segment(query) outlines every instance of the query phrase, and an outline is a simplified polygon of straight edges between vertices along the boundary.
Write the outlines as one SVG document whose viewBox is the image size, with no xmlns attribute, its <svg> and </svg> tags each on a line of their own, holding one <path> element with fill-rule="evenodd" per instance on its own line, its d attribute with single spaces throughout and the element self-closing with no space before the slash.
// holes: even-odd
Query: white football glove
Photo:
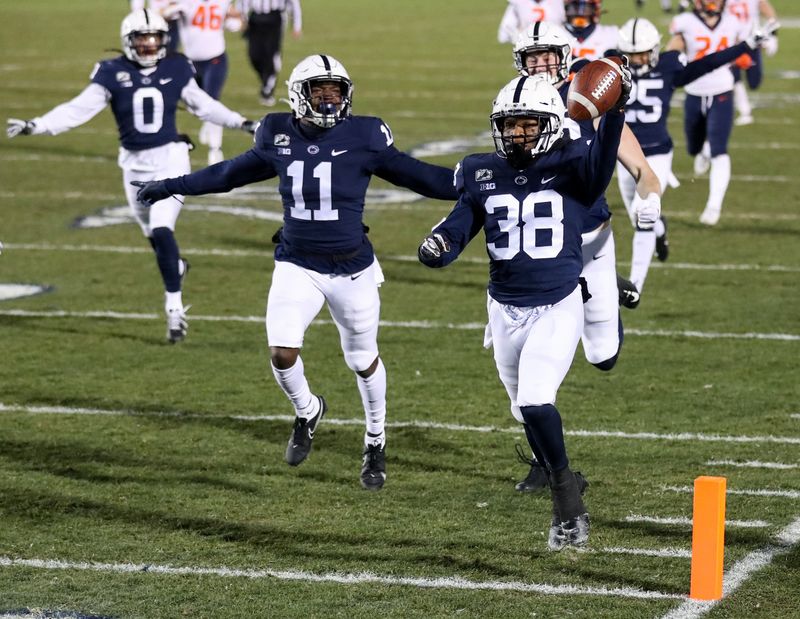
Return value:
<svg viewBox="0 0 800 619">
<path fill-rule="evenodd" d="M 435 260 L 441 257 L 442 254 L 450 251 L 450 245 L 447 239 L 441 233 L 435 233 L 426 237 L 418 248 L 418 255 L 423 262 L 426 260 Z"/>
<path fill-rule="evenodd" d="M 8 138 L 13 138 L 19 135 L 29 135 L 33 133 L 36 126 L 32 121 L 20 120 L 22 119 L 9 118 L 7 121 L 7 128 L 6 130 Z"/>
<path fill-rule="evenodd" d="M 778 51 L 778 37 L 774 35 L 767 37 L 762 46 L 763 49 L 767 56 L 771 57 L 775 55 Z"/>
<path fill-rule="evenodd" d="M 657 193 L 653 192 L 642 199 L 636 193 L 633 201 L 632 208 L 635 215 L 637 228 L 643 230 L 651 230 L 660 217 L 661 209 L 661 202 L 660 197 Z"/>
<path fill-rule="evenodd" d="M 764 46 L 769 38 L 777 31 L 780 26 L 779 21 L 772 19 L 759 27 L 757 26 L 746 40 L 747 46 L 754 50 Z"/>
</svg>

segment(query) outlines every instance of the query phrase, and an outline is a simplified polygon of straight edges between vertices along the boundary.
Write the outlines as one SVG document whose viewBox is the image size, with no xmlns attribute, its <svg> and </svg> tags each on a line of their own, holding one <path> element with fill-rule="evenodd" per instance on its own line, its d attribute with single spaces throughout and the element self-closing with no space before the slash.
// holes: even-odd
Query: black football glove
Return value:
<svg viewBox="0 0 800 619">
<path fill-rule="evenodd" d="M 156 181 L 131 181 L 131 185 L 139 187 L 137 194 L 137 200 L 146 206 L 151 206 L 155 203 L 172 195 L 166 188 L 166 183 L 161 179 Z"/>
<path fill-rule="evenodd" d="M 440 258 L 442 254 L 450 251 L 450 245 L 447 239 L 441 233 L 435 233 L 426 237 L 420 245 L 418 249 L 418 258 L 424 263 L 436 260 Z"/>
<path fill-rule="evenodd" d="M 621 56 L 623 62 L 619 67 L 621 79 L 621 94 L 614 107 L 618 111 L 623 112 L 628 101 L 633 85 L 631 73 L 627 56 Z"/>
<path fill-rule="evenodd" d="M 254 135 L 260 123 L 260 121 L 245 120 L 241 126 L 241 130 L 250 134 Z"/>
</svg>

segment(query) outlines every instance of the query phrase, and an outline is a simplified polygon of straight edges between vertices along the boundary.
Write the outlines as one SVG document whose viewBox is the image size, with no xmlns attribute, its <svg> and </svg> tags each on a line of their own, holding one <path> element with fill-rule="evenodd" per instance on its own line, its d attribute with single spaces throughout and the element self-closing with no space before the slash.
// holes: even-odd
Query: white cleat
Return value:
<svg viewBox="0 0 800 619">
<path fill-rule="evenodd" d="M 709 226 L 713 226 L 717 224 L 719 220 L 722 212 L 718 209 L 711 209 L 706 207 L 703 212 L 699 218 L 700 223 Z"/>
<path fill-rule="evenodd" d="M 188 307 L 173 309 L 167 311 L 167 332 L 166 336 L 168 341 L 172 344 L 183 341 L 187 334 L 188 328 L 188 324 L 186 315 L 186 311 L 190 308 Z"/>
<path fill-rule="evenodd" d="M 695 176 L 701 176 L 705 174 L 709 171 L 710 167 L 710 159 L 702 153 L 698 153 L 695 157 L 694 162 L 694 172 Z"/>
</svg>

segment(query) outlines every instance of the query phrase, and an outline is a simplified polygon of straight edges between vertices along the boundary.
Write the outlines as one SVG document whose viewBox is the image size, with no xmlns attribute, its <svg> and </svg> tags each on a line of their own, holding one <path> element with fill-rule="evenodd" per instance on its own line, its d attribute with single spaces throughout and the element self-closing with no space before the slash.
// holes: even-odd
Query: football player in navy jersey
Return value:
<svg viewBox="0 0 800 619">
<path fill-rule="evenodd" d="M 589 295 L 584 307 L 583 349 L 587 360 L 602 371 L 609 371 L 615 366 L 623 342 L 623 333 L 618 304 L 634 309 L 639 303 L 639 292 L 632 283 L 617 275 L 614 238 L 611 227 L 611 215 L 605 195 L 601 194 L 594 205 L 584 214 L 583 237 L 583 268 L 581 275 L 586 284 Z M 570 37 L 564 29 L 555 24 L 537 23 L 529 27 L 518 39 L 513 49 L 514 64 L 520 74 L 541 76 L 555 86 L 565 102 L 569 86 L 570 62 L 572 53 Z M 628 127 L 624 127 L 617 158 L 638 178 L 635 208 L 642 227 L 652 227 L 660 213 L 660 187 L 656 175 L 650 168 L 635 138 Z M 536 491 L 547 487 L 547 472 L 536 459 L 532 460 L 519 453 L 520 458 L 531 465 L 527 477 L 516 485 L 518 491 Z M 596 133 L 593 121 L 577 122 L 567 117 L 564 124 L 573 139 L 583 138 L 592 139 Z M 587 60 L 578 60 L 571 66 L 575 69 L 586 64 Z"/>
<path fill-rule="evenodd" d="M 168 25 L 160 15 L 148 8 L 130 13 L 121 24 L 121 36 L 124 55 L 97 63 L 91 75 L 91 82 L 77 97 L 32 120 L 8 119 L 7 136 L 42 134 L 56 135 L 84 124 L 110 104 L 118 127 L 121 145 L 117 164 L 122 168 L 125 192 L 134 216 L 153 247 L 166 291 L 167 338 L 172 344 L 184 339 L 188 327 L 180 285 L 189 265 L 179 254 L 174 229 L 182 204 L 182 196 L 171 196 L 148 207 L 137 200 L 132 181 L 141 181 L 190 172 L 189 145 L 176 129 L 176 113 L 179 102 L 183 101 L 191 113 L 205 121 L 253 132 L 255 124 L 216 101 L 200 89 L 194 78 L 194 70 L 190 62 L 180 54 L 167 54 Z"/>
<path fill-rule="evenodd" d="M 380 302 L 377 288 L 384 279 L 363 225 L 365 196 L 370 179 L 374 175 L 432 198 L 455 200 L 457 196 L 451 170 L 421 162 L 397 150 L 390 127 L 379 118 L 351 115 L 353 84 L 342 63 L 324 54 L 306 57 L 294 68 L 287 82 L 292 113 L 268 114 L 256 131 L 254 147 L 243 154 L 190 175 L 142 184 L 139 200 L 160 201 L 173 194 L 190 195 L 225 192 L 246 184 L 278 177 L 284 210 L 284 225 L 277 239 L 274 271 L 267 304 L 266 323 L 274 377 L 295 408 L 296 417 L 284 458 L 292 467 L 304 462 L 311 449 L 313 436 L 328 407 L 322 397 L 311 393 L 300 354 L 305 332 L 325 302 L 338 329 L 346 364 L 355 374 L 366 417 L 361 485 L 368 490 L 380 490 L 385 480 L 386 371 L 378 352 L 377 339 Z"/>
<path fill-rule="evenodd" d="M 618 49 L 611 53 L 625 55 L 629 60 L 633 78 L 633 87 L 626 108 L 626 122 L 638 140 L 650 166 L 659 178 L 662 194 L 666 189 L 671 172 L 673 155 L 673 143 L 668 131 L 667 123 L 672 97 L 675 90 L 718 68 L 730 63 L 743 54 L 753 53 L 767 36 L 760 33 L 756 36 L 718 52 L 707 55 L 687 64 L 685 55 L 676 49 L 659 53 L 661 36 L 654 24 L 643 18 L 634 18 L 625 23 L 620 30 Z M 630 280 L 642 291 L 654 251 L 660 260 L 664 261 L 669 253 L 663 216 L 653 230 L 643 230 L 637 227 L 634 234 Z M 624 166 L 617 164 L 617 171 L 620 193 L 635 227 L 635 214 L 632 209 L 636 183 Z"/>
<path fill-rule="evenodd" d="M 603 117 L 593 140 L 571 139 L 562 129 L 566 110 L 559 92 L 543 77 L 517 77 L 498 93 L 490 119 L 496 152 L 467 156 L 457 168 L 456 180 L 459 198 L 453 210 L 424 240 L 418 250 L 419 260 L 429 267 L 443 267 L 453 262 L 483 228 L 489 261 L 487 348 L 492 345 L 498 374 L 508 393 L 514 418 L 524 425 L 532 450 L 549 469 L 553 514 L 547 546 L 553 550 L 586 544 L 589 532 L 589 516 L 581 498 L 584 480 L 570 469 L 564 442 L 561 416 L 555 405 L 557 391 L 571 364 L 584 327 L 582 233 L 587 212 L 602 195 L 611 179 L 624 121 L 621 107 L 627 98 L 626 90 L 613 109 Z M 624 68 L 619 68 L 624 82 L 631 84 Z"/>
</svg>

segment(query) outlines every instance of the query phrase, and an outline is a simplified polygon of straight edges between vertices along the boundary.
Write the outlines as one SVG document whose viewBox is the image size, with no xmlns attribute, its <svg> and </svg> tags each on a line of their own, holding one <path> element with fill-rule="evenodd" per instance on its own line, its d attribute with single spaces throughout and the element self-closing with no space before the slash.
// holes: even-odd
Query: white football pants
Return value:
<svg viewBox="0 0 800 619">
<path fill-rule="evenodd" d="M 494 357 L 499 376 L 510 398 L 512 414 L 519 423 L 524 423 L 520 410 L 520 406 L 551 404 L 555 403 L 557 392 L 571 365 L 583 327 L 583 305 L 581 291 L 579 287 L 556 305 L 523 308 L 502 304 L 488 296 L 487 302 L 488 326 L 494 351 Z"/>
<path fill-rule="evenodd" d="M 304 334 L 325 303 L 339 332 L 341 346 L 347 366 L 355 372 L 366 370 L 378 356 L 377 336 L 380 308 L 378 288 L 383 281 L 383 275 L 377 259 L 370 266 L 359 274 L 347 275 L 322 274 L 284 261 L 276 261 L 267 301 L 266 322 L 268 344 L 272 347 L 302 348 Z"/>
<path fill-rule="evenodd" d="M 616 356 L 620 346 L 619 333 L 619 294 L 617 283 L 615 252 L 615 245 L 610 222 L 607 222 L 595 230 L 582 235 L 583 269 L 581 275 L 585 280 L 591 298 L 584 304 L 584 324 L 581 339 L 586 359 L 594 365 Z"/>
</svg>

